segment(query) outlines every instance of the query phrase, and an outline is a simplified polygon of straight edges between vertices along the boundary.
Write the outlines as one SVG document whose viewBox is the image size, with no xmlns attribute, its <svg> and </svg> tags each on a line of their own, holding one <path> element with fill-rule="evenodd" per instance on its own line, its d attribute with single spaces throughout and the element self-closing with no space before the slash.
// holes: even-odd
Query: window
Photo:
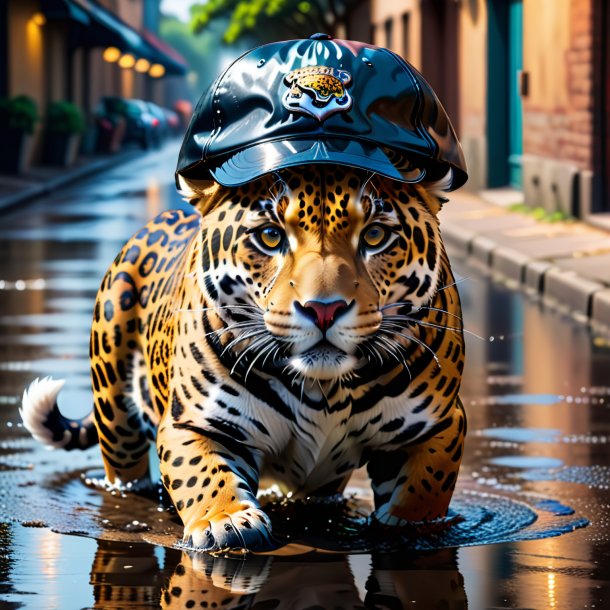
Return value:
<svg viewBox="0 0 610 610">
<path fill-rule="evenodd" d="M 404 58 L 408 59 L 410 51 L 409 46 L 409 41 L 410 15 L 409 11 L 402 14 L 402 54 Z"/>
<path fill-rule="evenodd" d="M 385 35 L 385 44 L 386 48 L 391 49 L 393 45 L 393 20 L 394 19 L 390 18 L 385 21 L 384 25 Z"/>
</svg>

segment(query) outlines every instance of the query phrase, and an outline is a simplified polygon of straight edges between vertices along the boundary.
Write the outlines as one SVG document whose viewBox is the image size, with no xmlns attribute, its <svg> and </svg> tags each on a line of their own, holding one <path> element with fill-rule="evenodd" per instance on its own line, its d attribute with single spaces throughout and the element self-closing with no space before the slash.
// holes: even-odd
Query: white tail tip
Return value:
<svg viewBox="0 0 610 610">
<path fill-rule="evenodd" d="M 25 427 L 35 439 L 46 445 L 53 447 L 63 447 L 65 442 L 70 439 L 70 433 L 66 430 L 67 438 L 60 441 L 54 440 L 52 431 L 45 424 L 56 402 L 57 397 L 66 380 L 55 379 L 47 377 L 34 379 L 24 392 L 20 412 Z"/>
</svg>

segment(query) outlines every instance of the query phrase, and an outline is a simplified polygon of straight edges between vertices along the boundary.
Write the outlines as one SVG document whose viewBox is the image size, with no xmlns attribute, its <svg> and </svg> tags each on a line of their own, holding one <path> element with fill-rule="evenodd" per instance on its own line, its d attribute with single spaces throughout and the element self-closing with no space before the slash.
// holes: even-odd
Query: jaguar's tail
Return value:
<svg viewBox="0 0 610 610">
<path fill-rule="evenodd" d="M 86 449 L 98 443 L 98 436 L 93 420 L 93 412 L 82 419 L 70 419 L 63 416 L 57 405 L 57 396 L 64 384 L 65 380 L 56 380 L 50 377 L 46 377 L 42 379 L 35 379 L 24 392 L 20 412 L 25 427 L 35 439 L 50 447 L 69 450 L 76 449 Z"/>
</svg>

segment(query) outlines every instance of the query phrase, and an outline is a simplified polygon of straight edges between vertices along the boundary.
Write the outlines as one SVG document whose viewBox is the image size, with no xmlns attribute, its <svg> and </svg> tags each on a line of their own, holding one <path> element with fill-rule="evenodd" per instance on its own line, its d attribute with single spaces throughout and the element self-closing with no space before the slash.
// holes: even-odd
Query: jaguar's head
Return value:
<svg viewBox="0 0 610 610">
<path fill-rule="evenodd" d="M 200 283 L 206 298 L 230 330 L 220 332 L 219 345 L 258 369 L 282 370 L 297 377 L 326 380 L 344 377 L 364 366 L 372 366 L 380 359 L 396 358 L 405 347 L 395 338 L 406 331 L 396 320 L 427 305 L 438 287 L 442 247 L 436 214 L 441 204 L 421 186 L 407 185 L 362 170 L 330 165 L 313 165 L 285 170 L 234 189 L 219 188 L 210 197 L 215 201 L 202 200 L 202 255 Z"/>
</svg>

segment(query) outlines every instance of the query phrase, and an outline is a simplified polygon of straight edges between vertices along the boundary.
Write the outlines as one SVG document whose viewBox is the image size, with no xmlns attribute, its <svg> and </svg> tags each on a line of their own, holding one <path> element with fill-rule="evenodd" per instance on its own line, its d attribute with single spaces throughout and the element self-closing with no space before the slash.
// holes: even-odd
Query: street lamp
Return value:
<svg viewBox="0 0 610 610">
<path fill-rule="evenodd" d="M 136 61 L 134 68 L 135 70 L 136 71 L 140 73 L 144 73 L 148 71 L 150 67 L 150 62 L 143 58 L 141 58 Z"/>
<path fill-rule="evenodd" d="M 117 61 L 121 55 L 121 51 L 115 47 L 107 47 L 103 53 L 103 59 L 108 62 L 112 63 Z"/>
<path fill-rule="evenodd" d="M 126 69 L 131 68 L 133 67 L 135 63 L 135 59 L 133 55 L 129 54 L 125 54 L 120 57 L 120 58 L 118 62 L 119 67 Z"/>
<path fill-rule="evenodd" d="M 46 24 L 46 16 L 41 12 L 35 12 L 32 16 L 31 18 L 33 23 L 40 27 Z"/>
<path fill-rule="evenodd" d="M 165 67 L 161 64 L 154 64 L 150 67 L 149 72 L 149 76 L 150 76 L 154 78 L 158 78 L 162 77 L 165 73 Z"/>
</svg>

